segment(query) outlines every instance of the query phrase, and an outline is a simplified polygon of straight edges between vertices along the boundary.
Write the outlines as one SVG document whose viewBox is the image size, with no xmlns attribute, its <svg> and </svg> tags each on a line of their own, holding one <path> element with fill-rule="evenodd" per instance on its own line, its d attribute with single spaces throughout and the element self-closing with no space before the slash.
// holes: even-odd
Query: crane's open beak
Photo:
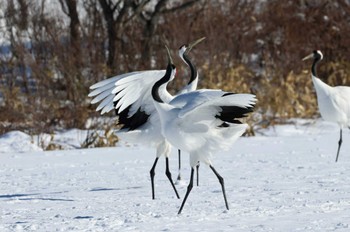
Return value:
<svg viewBox="0 0 350 232">
<path fill-rule="evenodd" d="M 302 59 L 304 61 L 308 59 L 313 58 L 314 54 L 312 53 Z"/>
<path fill-rule="evenodd" d="M 170 51 L 167 45 L 165 45 L 167 52 L 168 60 L 169 64 L 173 64 L 173 61 L 171 56 Z"/>
<path fill-rule="evenodd" d="M 207 38 L 205 37 L 203 37 L 189 44 L 187 50 L 186 51 L 188 52 L 195 46 Z"/>
</svg>

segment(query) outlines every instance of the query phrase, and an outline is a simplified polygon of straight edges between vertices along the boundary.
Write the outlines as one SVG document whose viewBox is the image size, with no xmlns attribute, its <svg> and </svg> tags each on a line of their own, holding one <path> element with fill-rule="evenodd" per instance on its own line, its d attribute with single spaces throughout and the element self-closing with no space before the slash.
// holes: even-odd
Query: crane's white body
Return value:
<svg viewBox="0 0 350 232">
<path fill-rule="evenodd" d="M 336 123 L 342 128 L 350 126 L 350 87 L 344 86 L 340 86 L 332 87 L 323 82 L 318 78 L 312 75 L 312 79 L 314 86 L 316 90 L 318 105 L 321 116 L 324 120 Z"/>
<path fill-rule="evenodd" d="M 229 123 L 227 127 L 219 127 L 224 122 L 214 116 L 220 113 L 220 105 L 233 106 L 250 107 L 255 104 L 255 96 L 250 94 L 235 94 L 225 97 L 221 97 L 226 93 L 220 90 L 200 90 L 185 94 L 180 95 L 168 103 L 161 103 L 155 102 L 156 108 L 160 116 L 162 128 L 162 132 L 166 139 L 174 146 L 182 150 L 187 151 L 190 155 L 190 163 L 191 167 L 195 167 L 199 161 L 211 165 L 210 156 L 219 150 L 227 150 L 246 130 L 248 124 L 239 124 Z M 177 105 L 178 102 L 187 102 L 182 106 Z"/>
</svg>

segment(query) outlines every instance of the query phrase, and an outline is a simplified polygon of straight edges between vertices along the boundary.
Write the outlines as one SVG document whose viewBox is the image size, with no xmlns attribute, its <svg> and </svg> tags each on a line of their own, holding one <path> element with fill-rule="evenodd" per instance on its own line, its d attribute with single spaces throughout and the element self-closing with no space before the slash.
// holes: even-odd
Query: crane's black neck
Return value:
<svg viewBox="0 0 350 232">
<path fill-rule="evenodd" d="M 192 83 L 197 77 L 197 69 L 195 65 L 193 64 L 187 55 L 186 52 L 183 55 L 183 57 L 184 61 L 188 64 L 191 70 L 191 75 L 190 79 L 188 83 L 188 85 Z"/>
<path fill-rule="evenodd" d="M 320 60 L 320 59 L 315 58 L 312 65 L 311 71 L 313 76 L 317 77 L 317 74 L 316 69 L 317 65 Z"/>
<path fill-rule="evenodd" d="M 154 100 L 160 103 L 164 103 L 164 102 L 161 98 L 159 94 L 159 88 L 163 85 L 169 82 L 171 77 L 172 70 L 176 68 L 175 67 L 173 64 L 169 63 L 167 67 L 165 75 L 159 80 L 156 82 L 152 88 L 152 96 Z"/>
</svg>

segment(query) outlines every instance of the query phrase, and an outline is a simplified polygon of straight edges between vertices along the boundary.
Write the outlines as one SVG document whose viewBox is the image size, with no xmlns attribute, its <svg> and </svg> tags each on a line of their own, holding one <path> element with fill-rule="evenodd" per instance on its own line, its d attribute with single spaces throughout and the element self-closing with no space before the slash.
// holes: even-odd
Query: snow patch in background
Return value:
<svg viewBox="0 0 350 232">
<path fill-rule="evenodd" d="M 12 131 L 0 136 L 0 153 L 26 152 L 33 151 L 42 151 L 42 149 L 38 146 L 33 143 L 31 136 L 28 135 L 20 131 Z"/>
<path fill-rule="evenodd" d="M 39 135 L 31 136 L 19 131 L 14 131 L 0 136 L 0 153 L 26 152 L 33 151 L 41 151 L 51 143 L 63 150 L 78 149 L 81 147 L 88 135 L 89 131 L 88 130 L 72 129 L 68 129 L 70 130 L 58 131 L 52 134 L 47 134 L 43 133 Z M 315 120 L 305 119 L 291 119 L 286 124 L 273 126 L 266 128 L 256 130 L 256 137 L 277 137 L 281 136 L 285 137 L 305 135 L 314 135 L 340 132 L 339 128 L 336 124 L 324 121 L 320 119 Z M 130 144 L 126 141 L 119 141 L 117 146 L 133 146 L 138 144 Z M 104 131 L 96 131 L 100 136 L 104 137 Z"/>
</svg>

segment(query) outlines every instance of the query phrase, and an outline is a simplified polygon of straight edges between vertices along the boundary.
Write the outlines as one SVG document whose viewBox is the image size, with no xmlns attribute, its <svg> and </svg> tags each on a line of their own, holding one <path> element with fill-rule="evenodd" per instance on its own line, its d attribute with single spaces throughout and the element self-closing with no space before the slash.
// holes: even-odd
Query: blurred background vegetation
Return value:
<svg viewBox="0 0 350 232">
<path fill-rule="evenodd" d="M 253 128 L 265 127 L 286 121 L 291 118 L 314 118 L 319 117 L 310 71 L 311 61 L 302 63 L 301 59 L 316 49 L 321 50 L 325 57 L 319 68 L 319 74 L 322 80 L 331 85 L 350 85 L 350 37 L 350 1 L 346 0 L 253 1 L 249 0 L 68 0 L 0 0 L 0 134 L 18 129 L 31 134 L 69 128 L 101 128 L 101 123 L 85 123 L 99 116 L 87 97 L 90 85 L 114 75 L 137 70 L 164 69 L 166 65 L 166 54 L 162 37 L 166 38 L 172 50 L 178 70 L 178 78 L 168 86 L 174 92 L 186 83 L 189 70 L 175 54 L 180 46 L 204 36 L 206 40 L 191 51 L 190 56 L 199 69 L 200 77 L 199 88 L 217 88 L 238 92 L 250 92 L 256 94 L 259 100 L 255 114 L 250 119 Z M 113 117 L 113 112 L 106 116 Z"/>
</svg>

